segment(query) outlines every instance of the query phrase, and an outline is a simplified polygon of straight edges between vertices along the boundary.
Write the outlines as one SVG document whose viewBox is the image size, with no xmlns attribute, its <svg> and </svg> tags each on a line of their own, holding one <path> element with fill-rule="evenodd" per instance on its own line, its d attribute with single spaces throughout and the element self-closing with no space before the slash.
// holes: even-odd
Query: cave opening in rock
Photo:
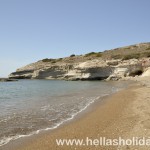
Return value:
<svg viewBox="0 0 150 150">
<path fill-rule="evenodd" d="M 128 75 L 131 76 L 133 77 L 142 75 L 143 71 L 144 70 L 136 70 L 132 72 Z"/>
</svg>

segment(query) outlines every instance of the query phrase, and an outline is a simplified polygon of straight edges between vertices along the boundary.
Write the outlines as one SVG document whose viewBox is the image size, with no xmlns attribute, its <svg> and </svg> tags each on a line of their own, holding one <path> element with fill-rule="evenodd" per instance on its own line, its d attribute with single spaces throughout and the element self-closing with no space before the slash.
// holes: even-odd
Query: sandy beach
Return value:
<svg viewBox="0 0 150 150">
<path fill-rule="evenodd" d="M 150 28 L 150 0 L 126 0 L 122 1 L 118 0 L 60 0 L 0 0 L 0 95 L 0 150 L 150 150 Z"/>
<path fill-rule="evenodd" d="M 6 146 L 2 146 L 2 150 L 44 150 L 102 150 L 124 150 L 129 149 L 146 150 L 150 149 L 149 147 L 143 146 L 99 146 L 101 145 L 96 146 L 92 145 L 76 146 L 75 145 L 71 146 L 63 145 L 65 146 L 58 146 L 56 143 L 56 139 L 86 139 L 87 137 L 94 140 L 103 137 L 111 139 L 115 139 L 121 137 L 125 139 L 135 137 L 139 137 L 139 138 L 143 137 L 147 138 L 150 134 L 150 116 L 149 118 L 150 111 L 149 107 L 150 101 L 150 92 L 149 94 L 150 89 L 146 82 L 150 79 L 145 79 L 139 82 L 138 82 L 131 86 L 127 89 L 120 91 L 112 95 L 107 97 L 102 103 L 97 103 L 93 109 L 72 121 L 52 131 L 52 132 L 48 131 L 40 135 L 31 137 L 27 140 L 20 139 L 20 141 L 16 142 L 18 140 L 11 142 Z"/>
</svg>

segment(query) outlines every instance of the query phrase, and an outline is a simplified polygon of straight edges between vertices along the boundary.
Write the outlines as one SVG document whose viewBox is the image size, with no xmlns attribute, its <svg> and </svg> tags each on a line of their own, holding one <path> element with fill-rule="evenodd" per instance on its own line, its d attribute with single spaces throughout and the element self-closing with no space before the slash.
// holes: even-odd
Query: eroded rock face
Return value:
<svg viewBox="0 0 150 150">
<path fill-rule="evenodd" d="M 34 70 L 25 70 L 21 71 L 17 71 L 10 74 L 9 77 L 11 79 L 31 79 L 33 74 Z"/>
<path fill-rule="evenodd" d="M 118 80 L 127 77 L 131 76 L 133 77 L 142 74 L 146 68 L 150 67 L 150 59 L 148 58 L 143 58 L 139 60 L 137 59 L 124 60 L 124 61 L 117 59 L 119 60 L 106 60 L 100 59 L 88 60 L 83 62 L 73 63 L 59 62 L 54 64 L 49 62 L 45 62 L 39 61 L 18 69 L 17 70 L 16 72 L 10 74 L 8 78 L 21 79 L 52 79 L 73 80 L 100 80 L 104 79 L 111 80 Z M 147 71 L 149 73 L 145 73 L 146 75 L 150 73 Z"/>
<path fill-rule="evenodd" d="M 74 69 L 68 70 L 68 71 L 65 75 L 64 77 L 69 80 L 100 80 L 108 78 L 112 73 L 114 69 L 114 68 L 107 65 L 107 63 L 103 60 L 98 60 L 94 59 L 96 60 L 87 61 L 82 63 L 80 63 L 77 65 L 72 68 Z"/>
<path fill-rule="evenodd" d="M 66 73 L 64 77 L 67 79 L 72 80 L 101 80 L 105 79 L 109 77 L 113 70 L 113 68 L 109 67 L 96 67 L 94 68 L 77 68 L 74 70 L 70 70 L 67 74 Z"/>
<path fill-rule="evenodd" d="M 133 45 L 117 48 L 109 50 L 105 50 L 104 52 L 93 52 L 83 55 L 72 55 L 69 57 L 54 59 L 49 59 L 47 58 L 42 60 L 35 63 L 30 64 L 24 67 L 17 69 L 17 71 L 10 74 L 9 78 L 22 79 L 51 79 L 74 80 L 99 80 L 103 79 L 112 80 L 127 79 L 127 77 L 130 78 L 141 75 L 144 76 L 149 76 L 149 71 L 147 71 L 147 68 L 150 67 L 150 42 L 146 42 L 148 43 L 141 43 Z"/>
</svg>

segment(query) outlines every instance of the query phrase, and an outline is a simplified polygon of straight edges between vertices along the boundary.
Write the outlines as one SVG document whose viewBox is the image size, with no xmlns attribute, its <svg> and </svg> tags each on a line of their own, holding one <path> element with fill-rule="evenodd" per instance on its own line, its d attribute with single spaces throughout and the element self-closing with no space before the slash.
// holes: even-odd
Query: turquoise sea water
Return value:
<svg viewBox="0 0 150 150">
<path fill-rule="evenodd" d="M 39 133 L 39 131 L 44 130 L 52 129 L 57 127 L 64 122 L 73 118 L 77 114 L 86 108 L 92 103 L 97 100 L 99 100 L 104 96 L 108 95 L 126 87 L 129 85 L 129 82 L 113 82 L 91 81 L 67 81 L 45 80 L 20 80 L 17 82 L 0 82 L 0 146 L 8 143 L 9 141 L 14 140 L 20 137 L 27 136 Z"/>
</svg>

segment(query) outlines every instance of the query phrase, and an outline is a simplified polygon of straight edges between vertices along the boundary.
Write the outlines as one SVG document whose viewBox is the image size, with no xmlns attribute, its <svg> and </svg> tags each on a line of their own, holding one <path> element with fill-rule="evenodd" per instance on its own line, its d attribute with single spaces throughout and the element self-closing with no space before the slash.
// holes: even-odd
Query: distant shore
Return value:
<svg viewBox="0 0 150 150">
<path fill-rule="evenodd" d="M 124 146 L 119 148 L 115 146 L 108 146 L 104 147 L 96 146 L 98 147 L 92 146 L 58 146 L 56 143 L 56 139 L 85 139 L 87 136 L 91 139 L 98 139 L 101 137 L 111 138 L 112 139 L 120 137 L 124 138 L 141 137 L 149 137 L 149 132 L 150 134 L 149 127 L 150 123 L 148 114 L 150 113 L 149 106 L 148 106 L 150 98 L 149 89 L 149 85 L 147 85 L 149 79 L 143 79 L 143 80 L 127 89 L 118 92 L 107 98 L 104 102 L 100 104 L 96 104 L 97 106 L 92 110 L 81 117 L 78 118 L 52 131 L 46 133 L 31 137 L 27 140 L 19 139 L 23 142 L 20 143 L 15 141 L 10 143 L 6 146 L 3 147 L 3 150 L 8 150 L 11 146 L 11 150 L 32 150 L 36 149 L 41 150 L 65 150 L 76 149 L 83 150 L 89 149 L 93 150 L 97 149 L 110 150 L 116 150 L 117 148 L 122 150 L 135 148 L 139 150 L 148 150 L 149 147 L 142 146 L 142 147 L 137 146 L 137 147 L 128 146 Z"/>
</svg>

